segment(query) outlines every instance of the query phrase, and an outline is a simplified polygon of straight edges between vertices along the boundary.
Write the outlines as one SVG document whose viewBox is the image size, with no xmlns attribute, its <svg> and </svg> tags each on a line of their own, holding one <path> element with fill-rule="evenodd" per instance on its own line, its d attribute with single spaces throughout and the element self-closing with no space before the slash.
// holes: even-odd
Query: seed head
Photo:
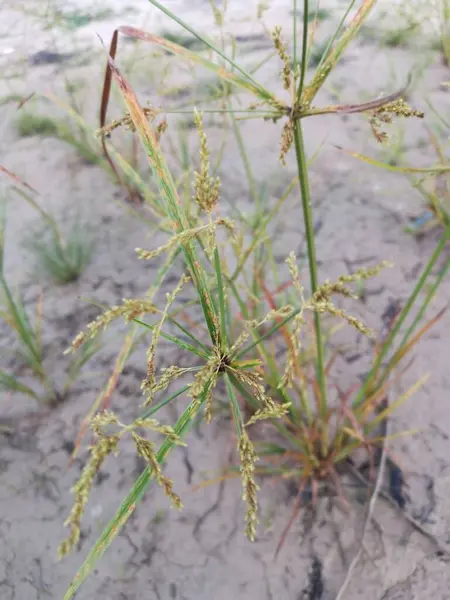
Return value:
<svg viewBox="0 0 450 600">
<path fill-rule="evenodd" d="M 86 504 L 92 487 L 94 478 L 99 471 L 106 457 L 111 453 L 116 453 L 119 440 L 119 435 L 102 436 L 98 441 L 91 449 L 91 457 L 83 470 L 79 480 L 72 489 L 75 494 L 75 501 L 70 514 L 64 524 L 70 527 L 70 532 L 68 538 L 60 544 L 58 551 L 59 557 L 61 558 L 70 553 L 74 547 L 78 544 L 80 536 L 80 525 L 84 510 Z"/>
<path fill-rule="evenodd" d="M 279 56 L 283 63 L 282 75 L 283 85 L 286 90 L 289 90 L 292 84 L 292 75 L 290 63 L 290 58 L 287 53 L 286 47 L 284 43 L 281 39 L 281 27 L 276 27 L 273 32 L 272 36 L 274 44 Z"/>
<path fill-rule="evenodd" d="M 254 479 L 255 465 L 257 458 L 254 448 L 244 428 L 242 432 L 238 447 L 240 456 L 240 470 L 243 492 L 242 497 L 247 505 L 247 509 L 245 519 L 246 522 L 245 533 L 250 540 L 254 542 L 256 530 L 258 507 L 257 495 L 258 487 Z"/>
<path fill-rule="evenodd" d="M 77 349 L 88 340 L 92 339 L 111 324 L 111 322 L 123 316 L 127 323 L 144 314 L 153 314 L 157 312 L 155 305 L 147 299 L 124 299 L 121 305 L 114 306 L 106 311 L 89 324 L 85 332 L 80 332 L 72 342 L 71 347 L 66 352 L 70 352 Z"/>
<path fill-rule="evenodd" d="M 201 113 L 195 112 L 194 118 L 200 138 L 200 158 L 201 156 L 200 171 L 195 171 L 195 199 L 201 210 L 203 210 L 209 215 L 218 202 L 219 198 L 219 192 L 220 182 L 219 178 L 210 177 L 210 167 L 209 158 L 210 154 L 203 125 L 203 119 Z"/>
<path fill-rule="evenodd" d="M 388 139 L 388 135 L 383 129 L 383 125 L 392 123 L 394 117 L 396 116 L 406 118 L 414 117 L 419 118 L 424 118 L 424 112 L 412 109 L 409 105 L 403 98 L 399 98 L 380 107 L 373 112 L 370 118 L 370 123 L 374 136 L 379 143 L 383 143 Z"/>
<path fill-rule="evenodd" d="M 161 466 L 156 457 L 155 451 L 155 447 L 153 443 L 141 437 L 133 431 L 132 436 L 139 454 L 141 456 L 146 460 L 152 469 L 157 482 L 163 489 L 165 494 L 171 500 L 173 508 L 181 509 L 183 506 L 181 499 L 173 490 L 173 483 L 170 478 L 169 478 L 162 473 Z"/>
</svg>

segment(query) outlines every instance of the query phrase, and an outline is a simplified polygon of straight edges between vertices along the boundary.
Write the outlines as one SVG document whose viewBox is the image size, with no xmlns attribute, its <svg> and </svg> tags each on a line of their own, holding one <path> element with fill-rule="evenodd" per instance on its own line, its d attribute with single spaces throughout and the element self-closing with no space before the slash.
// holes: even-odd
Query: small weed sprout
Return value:
<svg viewBox="0 0 450 600">
<path fill-rule="evenodd" d="M 95 243 L 93 235 L 86 226 L 76 220 L 70 223 L 67 238 L 63 237 L 60 231 L 48 226 L 47 222 L 44 227 L 29 236 L 25 245 L 32 251 L 39 270 L 59 284 L 65 284 L 77 281 L 90 262 L 94 251 Z"/>
<path fill-rule="evenodd" d="M 66 399 L 71 388 L 79 376 L 83 367 L 99 350 L 101 346 L 99 340 L 88 341 L 78 356 L 72 358 L 67 365 L 65 381 L 61 388 L 57 388 L 52 379 L 51 374 L 45 364 L 45 354 L 42 339 L 43 307 L 43 297 L 41 296 L 36 305 L 36 313 L 34 319 L 30 317 L 29 313 L 20 294 L 12 292 L 4 272 L 6 206 L 3 201 L 0 208 L 1 212 L 0 217 L 0 318 L 8 327 L 14 336 L 16 345 L 10 353 L 17 358 L 19 364 L 24 365 L 33 376 L 38 387 L 27 385 L 18 377 L 4 370 L 0 370 L 0 388 L 4 390 L 19 392 L 43 404 L 53 406 Z"/>
</svg>

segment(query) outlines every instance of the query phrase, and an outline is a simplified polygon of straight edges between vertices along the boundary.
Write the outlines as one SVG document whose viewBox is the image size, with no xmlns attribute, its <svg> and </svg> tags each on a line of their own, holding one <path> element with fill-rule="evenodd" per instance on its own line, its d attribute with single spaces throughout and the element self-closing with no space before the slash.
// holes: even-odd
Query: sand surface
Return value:
<svg viewBox="0 0 450 600">
<path fill-rule="evenodd" d="M 306 508 L 295 522 L 276 561 L 273 556 L 281 532 L 290 515 L 294 499 L 292 488 L 283 482 L 261 481 L 261 522 L 255 544 L 243 537 L 244 508 L 238 479 L 194 491 L 192 487 L 226 467 L 234 444 L 232 424 L 225 414 L 189 434 L 188 445 L 172 454 L 166 466 L 186 507 L 179 513 L 172 511 L 160 489 L 152 485 L 132 518 L 76 596 L 78 600 L 184 599 L 189 600 L 334 600 L 360 540 L 365 510 L 357 490 L 344 480 L 350 503 L 346 508 L 323 497 L 314 512 Z M 63 522 L 72 504 L 70 489 L 86 460 L 88 439 L 71 469 L 68 460 L 82 420 L 109 376 L 124 335 L 120 325 L 105 336 L 105 347 L 89 364 L 64 404 L 47 413 L 21 395 L 0 394 L 0 420 L 13 430 L 0 436 L 0 600 L 61 599 L 77 568 L 143 468 L 131 444 L 124 443 L 119 457 L 108 459 L 97 479 L 85 513 L 80 550 L 58 563 L 55 550 L 65 534 Z M 63 288 L 37 276 L 34 261 L 22 242 L 37 223 L 36 211 L 3 186 L 0 192 L 9 195 L 5 275 L 22 291 L 31 312 L 42 294 L 45 323 L 43 338 L 47 366 L 61 384 L 68 360 L 62 353 L 71 338 L 99 312 L 87 299 L 106 305 L 146 293 L 158 264 L 136 260 L 135 247 L 153 248 L 167 238 L 147 225 L 152 216 L 145 207 L 130 211 L 123 192 L 100 167 L 86 164 L 70 146 L 55 138 L 17 136 L 17 103 L 0 101 L 0 162 L 39 191 L 42 205 L 57 217 L 63 229 L 78 214 L 94 231 L 97 251 L 80 280 Z M 430 380 L 391 419 L 390 431 L 417 430 L 416 434 L 392 441 L 392 451 L 406 473 L 405 511 L 437 539 L 441 549 L 410 525 L 398 510 L 379 499 L 366 537 L 364 551 L 344 597 L 350 600 L 443 600 L 450 597 L 450 521 L 449 319 L 446 315 L 416 349 L 414 363 L 392 393 L 397 396 L 427 372 Z M 386 160 L 395 150 L 381 150 L 371 138 L 368 122 L 360 116 L 318 117 L 305 123 L 308 154 L 320 151 L 312 165 L 311 180 L 321 278 L 328 278 L 387 259 L 395 265 L 367 285 L 365 300 L 354 304 L 353 311 L 379 332 L 388 307 L 404 301 L 438 239 L 434 231 L 417 240 L 403 232 L 404 225 L 423 210 L 422 199 L 403 175 L 383 173 L 337 150 L 336 145 Z M 70 82 L 84 119 L 95 129 L 105 57 L 98 35 L 107 43 L 115 27 L 127 23 L 158 33 L 176 30 L 167 19 L 143 0 L 50 2 L 2 0 L 0 12 L 0 97 L 50 92 L 65 99 L 65 82 Z M 426 166 L 436 161 L 426 130 L 437 122 L 426 101 L 447 116 L 450 92 L 443 85 L 450 73 L 433 47 L 437 37 L 434 19 L 424 20 L 423 27 L 400 48 L 382 44 L 384 32 L 406 25 L 400 11 L 415 17 L 430 12 L 430 2 L 380 2 L 361 41 L 353 43 L 318 98 L 318 103 L 366 101 L 404 86 L 411 70 L 414 74 L 410 102 L 426 113 L 425 122 L 397 123 L 391 130 L 400 150 L 398 162 Z M 169 108 L 184 100 L 201 103 L 213 79 L 199 68 L 193 73 L 170 56 L 155 58 L 150 47 L 121 42 L 119 60 L 142 101 Z M 284 170 L 278 164 L 280 125 L 249 120 L 241 125 L 258 185 L 266 182 L 270 207 L 295 174 L 292 153 Z M 238 52 L 245 65 L 256 65 L 272 46 L 256 19 L 256 1 L 230 0 L 226 30 L 239 37 Z M 251 201 L 236 143 L 228 131 L 221 170 L 223 214 L 230 214 L 232 205 L 251 215 Z M 126 422 L 140 413 L 140 383 L 145 373 L 145 348 L 143 344 L 134 352 L 112 397 L 112 406 Z M 281 268 L 288 251 L 305 252 L 298 195 L 289 200 L 273 229 L 275 257 Z M 345 329 L 338 336 L 340 344 L 353 344 L 336 365 L 336 377 L 345 389 L 366 369 L 369 344 Z M 202 31 L 213 32 L 212 12 L 205 0 L 171 0 L 165 4 Z M 274 0 L 265 21 L 269 27 L 279 23 L 290 33 L 291 1 Z M 321 4 L 331 12 L 317 32 L 325 40 L 347 5 L 336 0 Z M 219 118 L 207 119 L 207 131 L 214 156 L 225 134 Z M 277 91 L 280 87 L 276 58 L 259 71 L 259 80 Z M 430 316 L 449 302 L 450 282 L 445 281 L 430 309 Z M 172 347 L 163 342 L 159 349 L 159 367 L 178 362 Z M 88 23 L 70 28 L 58 12 L 92 16 Z M 40 100 L 32 109 L 63 116 L 61 109 Z M 171 423 L 187 403 L 185 398 L 162 416 Z M 11 344 L 11 333 L 1 325 L 2 346 Z M 175 119 L 169 117 L 169 136 L 176 142 Z M 182 272 L 175 269 L 166 289 L 171 289 Z M 132 139 L 129 135 L 116 143 L 129 150 Z M 189 129 L 190 149 L 196 149 L 196 135 Z M 20 372 L 19 366 L 6 360 L 4 367 Z M 43 52 L 60 53 L 53 63 Z"/>
</svg>

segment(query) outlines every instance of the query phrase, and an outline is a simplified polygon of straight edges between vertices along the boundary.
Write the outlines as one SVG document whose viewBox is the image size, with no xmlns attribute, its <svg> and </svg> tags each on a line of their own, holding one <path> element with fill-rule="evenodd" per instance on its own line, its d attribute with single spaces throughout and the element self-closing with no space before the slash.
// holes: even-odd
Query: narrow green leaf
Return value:
<svg viewBox="0 0 450 600">
<path fill-rule="evenodd" d="M 330 53 L 326 57 L 320 68 L 317 69 L 310 84 L 304 88 L 304 93 L 302 99 L 302 103 L 309 105 L 325 82 L 328 76 L 340 59 L 347 46 L 356 36 L 362 24 L 369 14 L 375 5 L 377 0 L 363 0 L 362 4 L 341 36 Z"/>
<path fill-rule="evenodd" d="M 232 66 L 243 75 L 245 79 L 253 83 L 252 87 L 257 95 L 263 98 L 270 98 L 271 94 L 252 78 L 251 74 L 246 72 L 243 68 L 226 55 L 207 37 L 198 33 L 171 11 L 155 0 L 149 0 L 151 3 L 184 28 L 201 41 Z"/>
<path fill-rule="evenodd" d="M 226 320 L 227 308 L 226 308 L 224 287 L 219 252 L 216 244 L 216 247 L 214 253 L 214 262 L 215 266 L 218 290 L 219 306 L 220 328 L 220 341 L 223 352 L 227 345 Z"/>
<path fill-rule="evenodd" d="M 404 335 L 399 345 L 399 349 L 403 348 L 422 320 L 424 316 L 426 310 L 431 301 L 435 295 L 442 282 L 444 278 L 447 274 L 450 268 L 450 259 L 448 259 L 444 266 L 441 270 L 435 281 L 428 291 L 425 298 L 423 303 L 416 316 L 413 322 Z"/>
<path fill-rule="evenodd" d="M 195 354 L 207 360 L 208 355 L 204 352 L 198 348 L 176 337 L 161 331 L 160 336 L 174 343 L 182 349 L 186 350 Z M 150 330 L 154 330 L 155 326 L 147 323 L 135 317 L 134 322 L 137 323 Z"/>
<path fill-rule="evenodd" d="M 233 85 L 246 90 L 252 93 L 263 100 L 273 100 L 273 96 L 261 86 L 253 80 L 250 75 L 242 77 L 207 59 L 195 52 L 190 51 L 183 47 L 173 42 L 133 27 L 129 26 L 120 26 L 117 31 L 127 36 L 156 44 L 175 54 L 180 56 L 185 59 L 200 65 L 214 72 L 217 76 Z M 219 53 L 221 52 L 215 49 Z"/>
<path fill-rule="evenodd" d="M 230 379 L 229 375 L 225 372 L 224 376 L 226 387 L 235 426 L 238 439 L 241 439 L 243 424 L 243 420 L 240 408 L 232 385 Z"/>
<path fill-rule="evenodd" d="M 134 92 L 120 72 L 112 59 L 108 57 L 108 64 L 121 91 L 124 100 L 152 167 L 152 172 L 157 184 L 171 222 L 175 234 L 179 234 L 189 229 L 188 220 L 180 201 L 174 181 L 164 156 L 160 150 L 159 144 L 155 134 Z M 198 260 L 194 244 L 190 241 L 186 241 L 182 245 L 188 267 L 200 300 L 211 339 L 214 344 L 218 337 L 216 327 L 217 320 L 213 302 L 206 280 L 204 272 Z"/>
<path fill-rule="evenodd" d="M 403 173 L 443 173 L 450 171 L 450 165 L 437 165 L 429 167 L 402 167 L 393 165 L 379 161 L 365 155 L 343 149 L 343 148 L 336 146 L 338 149 L 355 158 L 376 167 L 387 170 L 392 172 Z"/>
<path fill-rule="evenodd" d="M 175 319 L 172 316 L 168 315 L 167 320 L 172 323 L 179 329 L 187 336 L 204 350 L 204 352 L 208 355 L 210 351 L 210 349 L 205 345 L 195 336 L 180 323 Z"/>
<path fill-rule="evenodd" d="M 286 317 L 281 321 L 275 325 L 270 329 L 262 336 L 261 336 L 238 353 L 235 358 L 238 359 L 240 358 L 249 352 L 255 347 L 261 344 L 265 340 L 291 320 L 298 314 L 302 311 L 300 308 L 291 312 L 291 314 Z"/>
<path fill-rule="evenodd" d="M 172 401 L 181 395 L 189 389 L 190 385 L 189 384 L 184 386 L 169 396 L 165 399 L 159 402 L 152 405 L 143 412 L 138 418 L 144 419 L 148 418 L 157 412 Z"/>
<path fill-rule="evenodd" d="M 3 371 L 0 371 L 0 388 L 4 390 L 23 393 L 39 401 L 39 397 L 32 389 L 25 385 L 21 383 L 14 377 L 10 375 Z"/>
</svg>

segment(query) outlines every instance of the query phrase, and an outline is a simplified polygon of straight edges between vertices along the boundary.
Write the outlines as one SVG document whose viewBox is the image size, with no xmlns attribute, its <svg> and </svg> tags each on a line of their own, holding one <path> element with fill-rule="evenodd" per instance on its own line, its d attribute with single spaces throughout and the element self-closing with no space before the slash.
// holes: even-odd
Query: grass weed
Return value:
<svg viewBox="0 0 450 600">
<path fill-rule="evenodd" d="M 51 137 L 56 138 L 67 143 L 73 147 L 80 157 L 89 164 L 98 165 L 103 165 L 103 159 L 101 155 L 93 149 L 93 144 L 89 143 L 85 136 L 81 135 L 79 130 L 77 134 L 61 120 L 59 120 L 27 111 L 20 111 L 16 122 L 17 132 L 20 137 L 29 137 L 34 136 Z"/>
<path fill-rule="evenodd" d="M 249 70 L 237 61 L 222 29 L 224 10 L 213 8 L 218 33 L 214 40 L 191 27 L 157 0 L 149 1 L 209 51 L 196 53 L 179 39 L 166 39 L 127 25 L 115 30 L 111 41 L 102 100 L 101 137 L 111 164 L 123 164 L 106 137 L 113 129 L 126 128 L 136 134 L 148 159 L 155 189 L 154 209 L 168 235 L 158 248 L 137 249 L 138 259 L 159 261 L 158 275 L 147 295 L 141 298 L 129 298 L 105 311 L 73 340 L 71 351 L 83 349 L 116 319 L 124 319 L 132 328 L 117 360 L 107 389 L 96 401 L 88 419 L 97 440 L 74 491 L 74 506 L 66 521 L 70 533 L 60 547 L 60 555 L 68 554 L 79 542 L 81 518 L 96 472 L 127 436 L 147 465 L 87 556 L 63 598 L 71 600 L 134 511 L 152 480 L 161 486 L 173 507 L 181 509 L 181 500 L 162 468 L 167 455 L 177 446 L 185 443 L 186 434 L 197 420 L 211 421 L 225 402 L 235 433 L 243 500 L 246 505 L 245 532 L 252 541 L 257 534 L 258 506 L 257 474 L 295 480 L 298 492 L 291 517 L 280 537 L 280 548 L 307 492 L 315 503 L 320 486 L 328 486 L 342 496 L 340 473 L 357 449 L 365 452 L 372 471 L 378 470 L 387 437 L 385 426 L 393 411 L 425 383 L 421 378 L 401 396 L 394 396 L 393 383 L 408 364 L 411 351 L 443 312 L 424 322 L 424 315 L 450 265 L 448 260 L 436 278 L 431 277 L 450 235 L 448 225 L 404 304 L 376 344 L 371 367 L 363 382 L 346 391 L 337 388 L 332 377 L 334 357 L 330 356 L 329 331 L 337 326 L 349 326 L 367 338 L 375 335 L 351 310 L 356 290 L 388 265 L 373 265 L 332 281 L 323 279 L 316 256 L 315 209 L 309 182 L 309 162 L 306 155 L 303 122 L 318 115 L 365 114 L 378 142 L 386 142 L 385 125 L 397 120 L 424 116 L 404 101 L 406 89 L 359 104 L 320 105 L 314 100 L 376 4 L 376 0 L 349 1 L 333 35 L 329 38 L 315 57 L 313 28 L 308 0 L 304 0 L 301 25 L 293 18 L 293 41 L 289 46 L 280 28 L 273 29 L 272 36 L 284 97 L 260 84 L 257 70 Z M 203 110 L 224 116 L 235 139 L 254 206 L 252 215 L 242 215 L 237 206 L 231 219 L 218 210 L 223 192 L 216 167 L 221 160 L 211 154 L 201 112 L 192 107 L 191 116 L 198 132 L 199 157 L 194 169 L 182 148 L 183 176 L 178 180 L 163 149 L 166 125 L 163 110 L 141 106 L 124 72 L 115 64 L 119 35 L 150 44 L 209 71 L 224 82 L 223 92 Z M 298 173 L 272 207 L 257 184 L 239 120 L 243 118 L 270 120 L 280 127 L 280 162 L 293 152 Z M 144 400 L 141 415 L 131 423 L 123 424 L 115 413 L 104 409 L 109 387 L 116 382 L 137 331 L 151 333 L 146 376 L 142 383 Z M 295 195 L 305 229 L 307 287 L 301 278 L 298 256 L 287 252 L 285 270 L 276 265 L 270 229 L 287 198 Z M 356 159 L 390 171 L 419 177 L 443 175 L 450 169 L 440 155 L 436 165 L 418 168 L 387 163 L 347 150 Z M 187 361 L 158 370 L 158 342 L 162 337 L 183 353 Z M 161 425 L 156 417 L 159 410 L 184 396 L 188 403 L 173 426 Z M 125 114 L 111 124 L 106 121 L 112 83 L 116 85 L 125 104 Z M 162 303 L 157 295 L 168 274 L 182 263 L 186 270 Z M 148 190 L 146 182 L 128 164 L 127 173 Z M 260 434 L 260 421 L 271 431 L 271 437 Z M 191 302 L 180 299 L 190 293 Z M 294 0 L 293 15 L 299 14 Z"/>
<path fill-rule="evenodd" d="M 55 227 L 49 227 L 47 222 L 31 234 L 26 241 L 26 246 L 32 252 L 38 270 L 47 276 L 51 277 L 57 284 L 67 284 L 77 280 L 90 262 L 94 251 L 94 236 L 86 225 L 76 219 L 70 222 L 68 234 L 64 237 L 59 233 L 55 233 Z"/>
</svg>

